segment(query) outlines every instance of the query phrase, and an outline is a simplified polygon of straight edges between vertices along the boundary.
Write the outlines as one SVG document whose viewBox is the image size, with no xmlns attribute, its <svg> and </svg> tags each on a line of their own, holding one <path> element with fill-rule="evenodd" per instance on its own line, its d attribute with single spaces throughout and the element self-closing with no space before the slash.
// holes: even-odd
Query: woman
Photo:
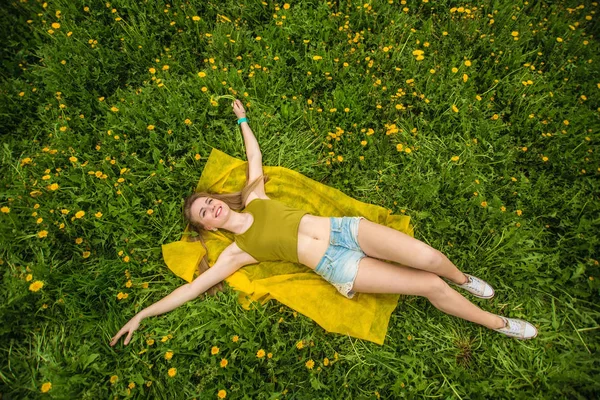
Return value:
<svg viewBox="0 0 600 400">
<path fill-rule="evenodd" d="M 494 296 L 494 289 L 483 280 L 461 272 L 443 253 L 404 233 L 359 217 L 330 218 L 312 215 L 269 198 L 265 193 L 264 183 L 269 180 L 262 172 L 262 156 L 258 143 L 251 130 L 241 101 L 235 99 L 233 108 L 243 132 L 248 161 L 248 184 L 242 192 L 227 194 L 195 193 L 186 199 L 184 209 L 191 226 L 198 231 L 224 229 L 234 234 L 234 242 L 221 253 L 211 269 L 203 258 L 199 276 L 193 281 L 177 289 L 163 299 L 138 313 L 113 337 L 110 345 L 114 346 L 121 336 L 128 333 L 123 344 L 127 345 L 142 319 L 167 312 L 206 292 L 213 294 L 222 287 L 219 283 L 243 266 L 269 260 L 282 260 L 300 263 L 310 268 L 329 282 L 344 296 L 352 299 L 357 292 L 402 294 L 426 296 L 436 308 L 449 314 L 474 322 L 512 337 L 523 339 L 535 338 L 537 329 L 527 321 L 502 317 L 482 310 L 473 304 L 446 283 L 465 289 L 476 297 L 489 299 Z M 402 265 L 386 263 L 382 259 L 391 261 Z"/>
</svg>

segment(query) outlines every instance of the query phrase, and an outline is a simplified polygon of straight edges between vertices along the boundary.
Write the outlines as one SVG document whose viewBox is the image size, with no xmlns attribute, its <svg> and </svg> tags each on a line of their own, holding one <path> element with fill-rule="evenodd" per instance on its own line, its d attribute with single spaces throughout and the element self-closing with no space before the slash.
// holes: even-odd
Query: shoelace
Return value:
<svg viewBox="0 0 600 400">
<path fill-rule="evenodd" d="M 512 333 L 520 333 L 521 329 L 521 325 L 518 321 L 514 321 L 514 322 L 507 319 L 506 320 L 506 326 L 502 328 L 499 329 L 504 330 L 505 330 Z"/>
<path fill-rule="evenodd" d="M 471 276 L 468 277 L 468 282 L 460 286 L 467 288 L 465 287 L 467 287 L 477 291 L 477 292 L 481 293 L 482 291 L 483 283 L 478 279 Z"/>
</svg>

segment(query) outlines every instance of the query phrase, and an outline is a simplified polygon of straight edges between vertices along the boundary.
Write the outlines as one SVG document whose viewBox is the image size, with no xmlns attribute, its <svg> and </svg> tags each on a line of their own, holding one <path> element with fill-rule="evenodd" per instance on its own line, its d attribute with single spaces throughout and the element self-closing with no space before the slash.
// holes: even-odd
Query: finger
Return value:
<svg viewBox="0 0 600 400">
<path fill-rule="evenodd" d="M 128 344 L 130 341 L 132 335 L 132 331 L 127 337 L 124 343 L 125 345 L 129 345 Z"/>
</svg>

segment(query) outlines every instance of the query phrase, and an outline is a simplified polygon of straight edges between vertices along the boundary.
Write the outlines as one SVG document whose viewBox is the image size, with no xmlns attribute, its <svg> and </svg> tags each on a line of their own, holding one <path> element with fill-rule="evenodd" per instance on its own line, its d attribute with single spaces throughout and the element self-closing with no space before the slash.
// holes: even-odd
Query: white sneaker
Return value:
<svg viewBox="0 0 600 400">
<path fill-rule="evenodd" d="M 494 330 L 504 334 L 508 336 L 514 337 L 518 339 L 531 339 L 536 337 L 538 332 L 536 328 L 530 323 L 523 320 L 503 317 L 498 316 L 505 321 L 505 327 Z"/>
<path fill-rule="evenodd" d="M 465 284 L 460 285 L 453 282 L 449 281 L 450 284 L 457 286 L 464 289 L 468 291 L 475 296 L 480 298 L 489 299 L 494 297 L 495 293 L 493 288 L 486 282 L 481 279 L 468 274 L 464 273 L 468 280 Z"/>
</svg>

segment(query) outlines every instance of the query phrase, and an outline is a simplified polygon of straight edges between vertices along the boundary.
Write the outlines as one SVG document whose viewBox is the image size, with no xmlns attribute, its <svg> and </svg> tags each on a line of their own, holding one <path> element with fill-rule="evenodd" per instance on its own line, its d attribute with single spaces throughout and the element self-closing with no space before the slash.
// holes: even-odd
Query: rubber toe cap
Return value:
<svg viewBox="0 0 600 400">
<path fill-rule="evenodd" d="M 536 337 L 538 332 L 534 325 L 530 324 L 532 323 L 527 322 L 525 328 L 525 330 L 524 335 L 526 339 Z"/>
</svg>

